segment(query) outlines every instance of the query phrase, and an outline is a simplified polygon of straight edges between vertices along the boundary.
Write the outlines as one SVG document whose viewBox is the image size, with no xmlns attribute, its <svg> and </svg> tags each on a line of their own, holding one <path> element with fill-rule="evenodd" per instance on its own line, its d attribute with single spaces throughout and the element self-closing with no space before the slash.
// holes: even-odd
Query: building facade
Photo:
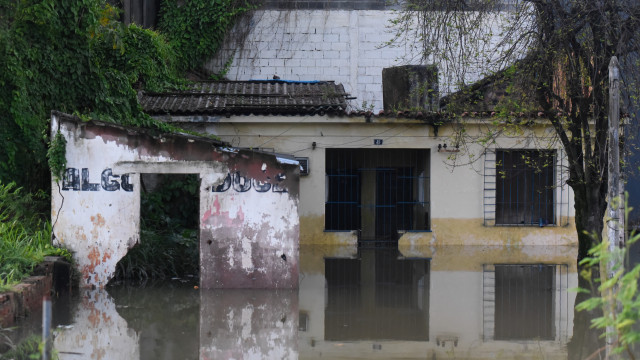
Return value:
<svg viewBox="0 0 640 360">
<path fill-rule="evenodd" d="M 469 113 L 453 114 L 410 112 L 345 112 L 347 94 L 339 83 L 265 82 L 216 82 L 217 90 L 190 91 L 180 95 L 142 95 L 141 101 L 146 110 L 161 119 L 195 131 L 214 135 L 233 146 L 289 155 L 302 163 L 300 183 L 300 244 L 356 244 L 379 243 L 406 246 L 433 245 L 572 245 L 578 243 L 574 224 L 573 193 L 566 183 L 566 157 L 552 130 L 534 115 L 518 114 L 509 125 L 487 113 Z"/>
</svg>

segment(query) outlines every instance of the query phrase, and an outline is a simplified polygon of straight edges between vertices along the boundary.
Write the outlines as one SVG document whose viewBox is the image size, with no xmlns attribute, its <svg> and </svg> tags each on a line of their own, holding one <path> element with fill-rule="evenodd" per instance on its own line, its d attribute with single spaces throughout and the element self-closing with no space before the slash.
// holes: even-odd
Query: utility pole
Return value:
<svg viewBox="0 0 640 360">
<path fill-rule="evenodd" d="M 624 233 L 623 229 L 624 219 L 622 190 L 620 179 L 619 133 L 620 101 L 620 73 L 617 56 L 612 56 L 609 66 L 609 109 L 608 118 L 609 122 L 608 139 L 608 206 L 606 218 L 606 237 L 608 241 L 608 250 L 611 257 L 607 265 L 606 274 L 608 279 L 612 278 L 624 266 L 620 248 L 624 246 Z M 606 338 L 607 355 L 611 356 L 617 341 L 616 329 L 612 326 L 608 326 Z M 617 301 L 615 297 L 617 286 L 607 290 L 609 294 L 601 294 L 608 297 L 611 304 L 604 311 L 606 316 L 618 311 Z"/>
<path fill-rule="evenodd" d="M 623 244 L 623 234 L 622 227 L 624 215 L 621 212 L 621 205 L 624 200 L 620 198 L 621 191 L 620 180 L 619 130 L 619 122 L 620 112 L 619 108 L 620 96 L 620 76 L 617 56 L 612 56 L 609 66 L 609 111 L 608 118 L 609 122 L 608 141 L 608 211 L 607 227 L 609 243 L 609 248 L 612 252 L 615 248 L 620 248 Z M 609 268 L 610 273 L 613 268 Z M 609 273 L 610 276 L 614 274 Z"/>
</svg>

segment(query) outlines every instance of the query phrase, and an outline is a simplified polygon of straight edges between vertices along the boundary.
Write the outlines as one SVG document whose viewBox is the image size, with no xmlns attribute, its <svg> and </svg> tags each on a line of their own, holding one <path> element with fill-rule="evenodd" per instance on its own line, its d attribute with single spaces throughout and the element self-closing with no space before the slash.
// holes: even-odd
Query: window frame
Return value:
<svg viewBox="0 0 640 360">
<path fill-rule="evenodd" d="M 556 166 L 559 153 L 554 149 L 501 149 L 495 149 L 495 209 L 494 216 L 495 226 L 557 226 L 557 199 L 556 188 L 558 187 Z M 550 160 L 544 160 L 545 156 Z"/>
</svg>

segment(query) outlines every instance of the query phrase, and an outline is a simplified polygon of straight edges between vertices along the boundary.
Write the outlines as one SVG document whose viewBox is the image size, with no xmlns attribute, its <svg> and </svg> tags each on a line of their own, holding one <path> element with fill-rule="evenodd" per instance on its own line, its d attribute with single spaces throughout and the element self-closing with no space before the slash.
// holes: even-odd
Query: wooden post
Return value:
<svg viewBox="0 0 640 360">
<path fill-rule="evenodd" d="M 609 65 L 609 108 L 608 119 L 609 123 L 608 138 L 608 204 L 605 227 L 608 241 L 608 249 L 611 256 L 606 269 L 607 278 L 612 278 L 619 269 L 624 266 L 620 249 L 623 245 L 623 238 L 624 232 L 622 228 L 624 214 L 623 210 L 624 200 L 621 196 L 619 145 L 619 131 L 620 75 L 617 57 L 613 56 Z M 613 326 L 608 326 L 606 339 L 607 355 L 612 356 L 612 351 L 617 341 L 616 330 Z M 604 310 L 605 314 L 619 311 L 615 295 L 617 287 L 615 287 L 606 294 L 600 294 L 609 298 L 612 303 Z"/>
<path fill-rule="evenodd" d="M 608 160 L 609 164 L 608 179 L 608 212 L 607 227 L 610 251 L 623 245 L 622 236 L 623 232 L 621 228 L 623 218 L 621 202 L 625 199 L 620 198 L 621 191 L 620 180 L 619 134 L 619 115 L 620 89 L 619 87 L 620 77 L 617 57 L 613 56 L 609 65 L 609 113 Z M 609 271 L 613 271 L 610 267 Z"/>
</svg>

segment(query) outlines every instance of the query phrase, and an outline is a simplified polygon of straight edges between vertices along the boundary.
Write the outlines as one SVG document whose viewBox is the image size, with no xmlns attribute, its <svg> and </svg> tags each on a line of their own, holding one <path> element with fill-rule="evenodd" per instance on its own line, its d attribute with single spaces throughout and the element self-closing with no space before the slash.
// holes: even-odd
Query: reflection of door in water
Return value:
<svg viewBox="0 0 640 360">
<path fill-rule="evenodd" d="M 425 258 L 401 258 L 397 250 L 368 249 L 359 251 L 359 258 L 325 258 L 326 300 L 324 310 L 324 340 L 329 341 L 392 340 L 417 341 L 429 341 L 429 318 L 430 260 Z"/>
</svg>

